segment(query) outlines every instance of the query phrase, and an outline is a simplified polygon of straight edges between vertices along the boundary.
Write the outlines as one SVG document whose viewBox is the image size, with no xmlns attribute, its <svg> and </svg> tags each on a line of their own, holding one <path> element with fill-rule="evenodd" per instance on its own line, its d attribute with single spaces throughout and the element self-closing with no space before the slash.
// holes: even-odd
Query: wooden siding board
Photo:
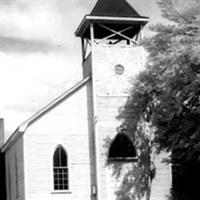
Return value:
<svg viewBox="0 0 200 200">
<path fill-rule="evenodd" d="M 117 128 L 123 122 L 117 118 L 119 114 L 122 110 L 128 100 L 129 96 L 129 91 L 131 87 L 134 80 L 134 76 L 136 76 L 141 69 L 142 71 L 145 61 L 145 54 L 141 47 L 113 46 L 113 47 L 102 45 L 96 45 L 94 49 L 94 59 L 95 77 L 95 87 L 97 114 L 97 132 L 99 140 L 99 148 L 100 180 L 101 186 L 100 191 L 101 199 L 111 199 L 116 200 L 115 191 L 119 186 L 120 180 L 117 180 L 113 177 L 111 177 L 112 171 L 107 170 L 110 168 L 106 165 L 108 149 L 105 148 L 105 140 L 108 138 L 112 139 L 116 136 L 117 132 Z M 151 200 L 165 200 L 168 193 L 169 195 L 170 181 L 169 176 L 170 172 L 169 168 L 161 163 L 160 157 L 156 159 L 156 165 L 158 168 L 157 177 L 154 181 L 154 185 L 159 186 L 159 191 L 153 185 Z M 122 64 L 125 68 L 124 74 L 120 76 L 115 74 L 114 70 L 115 64 Z M 132 107 L 130 107 L 130 113 L 127 113 L 127 117 L 131 117 Z M 131 127 L 128 131 L 132 132 Z"/>
<path fill-rule="evenodd" d="M 130 76 L 132 77 L 138 70 L 135 71 L 134 67 L 139 65 L 137 60 L 141 58 L 140 57 L 136 49 L 125 47 L 117 47 L 116 45 L 113 47 L 106 46 L 96 45 L 94 49 L 94 58 L 95 78 L 95 86 L 97 114 L 97 132 L 99 140 L 99 161 L 100 169 L 99 176 L 101 185 L 100 191 L 100 195 L 101 199 L 115 199 L 115 195 L 114 192 L 116 188 L 113 184 L 116 180 L 111 177 L 112 172 L 108 174 L 107 158 L 107 154 L 108 150 L 105 146 L 105 140 L 108 138 L 112 139 L 116 136 L 117 132 L 117 127 L 120 126 L 121 122 L 117 117 L 125 104 L 128 98 L 128 91 L 130 87 Z M 125 70 L 123 75 L 121 76 L 116 75 L 114 71 L 115 64 L 121 64 L 125 66 Z M 132 54 L 134 51 L 137 55 Z M 129 58 L 131 53 L 131 59 Z M 129 59 L 129 62 L 125 61 Z"/>
<path fill-rule="evenodd" d="M 92 133 L 89 126 L 89 121 L 92 114 L 87 105 L 87 90 L 90 86 L 91 82 L 86 85 L 78 92 L 57 107 L 30 127 L 25 134 L 26 148 L 26 186 L 27 184 L 26 193 L 27 199 L 34 199 L 41 196 L 44 199 L 52 199 L 56 200 L 65 199 L 82 199 L 88 200 L 91 196 L 91 184 L 92 186 L 91 173 L 94 164 L 91 158 L 90 151 L 92 151 L 90 144 L 91 136 Z M 61 144 L 66 149 L 69 161 L 69 193 L 61 194 L 57 194 L 53 192 L 52 156 L 55 149 L 58 144 Z M 34 178 L 42 176 L 44 178 L 38 179 Z"/>
<path fill-rule="evenodd" d="M 155 157 L 155 161 L 156 173 L 155 179 L 153 181 L 152 186 L 151 199 L 149 200 L 168 200 L 170 195 L 171 183 L 172 183 L 171 176 L 171 165 L 169 164 L 163 163 L 162 160 L 168 156 L 169 156 L 169 153 L 162 152 L 161 154 Z"/>
<path fill-rule="evenodd" d="M 25 200 L 25 191 L 24 172 L 24 147 L 23 138 L 22 135 L 6 153 L 6 166 L 7 170 L 6 174 L 8 182 L 7 183 L 7 191 L 8 197 L 7 195 L 7 200 Z M 18 172 L 15 171 L 18 170 Z M 16 179 L 17 177 L 17 181 Z"/>
</svg>

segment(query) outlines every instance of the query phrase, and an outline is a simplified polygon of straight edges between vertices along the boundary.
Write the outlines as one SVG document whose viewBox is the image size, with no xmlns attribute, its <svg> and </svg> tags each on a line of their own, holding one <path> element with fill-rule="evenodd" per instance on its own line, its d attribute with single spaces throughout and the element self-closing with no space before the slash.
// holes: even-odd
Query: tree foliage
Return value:
<svg viewBox="0 0 200 200">
<path fill-rule="evenodd" d="M 150 38 L 144 39 L 144 45 L 149 54 L 145 70 L 138 76 L 133 86 L 131 93 L 131 97 L 127 103 L 125 110 L 118 116 L 125 119 L 125 123 L 132 123 L 136 126 L 139 121 L 143 120 L 151 124 L 155 131 L 155 136 L 153 141 L 156 146 L 158 151 L 165 150 L 173 152 L 171 162 L 179 162 L 195 160 L 200 160 L 200 0 L 181 1 L 175 0 L 160 0 L 159 3 L 163 16 L 172 22 L 167 25 L 159 24 L 149 27 L 155 34 Z M 135 108 L 131 114 L 131 121 L 127 115 L 130 106 Z"/>
</svg>

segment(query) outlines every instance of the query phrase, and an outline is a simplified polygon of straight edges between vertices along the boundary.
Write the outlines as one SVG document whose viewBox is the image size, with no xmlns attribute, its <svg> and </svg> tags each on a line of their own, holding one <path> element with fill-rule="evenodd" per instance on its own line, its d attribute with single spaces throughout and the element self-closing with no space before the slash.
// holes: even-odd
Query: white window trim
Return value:
<svg viewBox="0 0 200 200">
<path fill-rule="evenodd" d="M 70 185 L 71 181 L 70 182 L 71 178 L 71 170 L 70 168 L 71 164 L 70 160 L 69 151 L 66 147 L 66 145 L 61 142 L 59 142 L 55 144 L 52 149 L 50 153 L 50 171 L 49 169 L 50 178 L 51 192 L 49 193 L 54 194 L 70 194 L 72 193 L 71 188 L 71 183 Z M 67 155 L 68 171 L 68 189 L 66 190 L 55 190 L 54 187 L 54 173 L 53 168 L 54 170 L 53 160 L 53 156 L 55 151 L 60 144 L 65 150 Z"/>
</svg>

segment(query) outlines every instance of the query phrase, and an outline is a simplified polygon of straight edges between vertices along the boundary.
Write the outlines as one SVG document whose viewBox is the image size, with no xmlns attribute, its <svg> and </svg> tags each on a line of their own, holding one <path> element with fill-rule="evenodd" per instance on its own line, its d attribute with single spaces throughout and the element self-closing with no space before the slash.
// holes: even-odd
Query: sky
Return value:
<svg viewBox="0 0 200 200">
<path fill-rule="evenodd" d="M 81 53 L 80 38 L 76 38 L 74 33 L 84 15 L 89 14 L 97 0 L 0 0 L 0 92 L 0 118 L 4 118 L 5 124 L 6 138 L 25 120 L 52 100 L 75 84 L 77 81 L 81 80 Z M 142 15 L 150 17 L 150 23 L 163 22 L 160 12 L 155 0 L 126 0 Z"/>
</svg>

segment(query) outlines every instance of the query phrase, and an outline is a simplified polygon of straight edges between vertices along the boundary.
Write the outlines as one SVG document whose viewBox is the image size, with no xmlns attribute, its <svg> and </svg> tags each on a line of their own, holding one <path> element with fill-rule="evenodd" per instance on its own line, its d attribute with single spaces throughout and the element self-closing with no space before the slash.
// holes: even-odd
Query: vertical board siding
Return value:
<svg viewBox="0 0 200 200">
<path fill-rule="evenodd" d="M 7 200 L 25 200 L 25 193 L 24 188 L 25 190 L 24 173 L 24 151 L 23 136 L 21 136 L 12 146 L 6 153 L 6 167 L 7 191 Z"/>
</svg>

